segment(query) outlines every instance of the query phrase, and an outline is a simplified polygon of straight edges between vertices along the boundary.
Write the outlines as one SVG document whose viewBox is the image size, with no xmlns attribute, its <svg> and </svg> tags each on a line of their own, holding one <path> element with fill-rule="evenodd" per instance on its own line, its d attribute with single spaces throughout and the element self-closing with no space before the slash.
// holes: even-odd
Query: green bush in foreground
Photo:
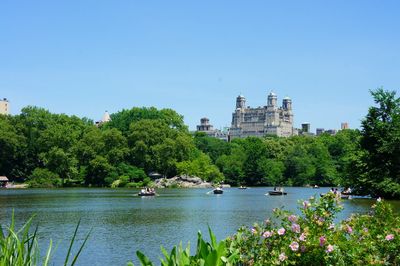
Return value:
<svg viewBox="0 0 400 266">
<path fill-rule="evenodd" d="M 298 216 L 286 211 L 278 209 L 274 210 L 275 217 L 274 222 L 268 219 L 261 224 L 255 224 L 252 228 L 243 227 L 233 236 L 217 244 L 213 235 L 210 230 L 211 243 L 206 243 L 199 234 L 196 255 L 190 256 L 190 250 L 174 247 L 170 254 L 163 250 L 165 259 L 161 261 L 161 265 L 250 265 L 400 265 L 400 215 L 394 214 L 389 204 L 378 199 L 368 214 L 355 214 L 347 219 L 336 224 L 334 222 L 336 215 L 342 208 L 339 197 L 331 192 L 318 199 L 313 198 L 300 202 L 300 210 L 302 214 Z M 150 261 L 139 251 L 138 256 L 142 265 L 153 265 Z M 214 250 L 219 250 L 213 253 L 213 263 L 208 263 L 207 259 Z M 205 246 L 207 252 L 202 252 Z"/>
</svg>

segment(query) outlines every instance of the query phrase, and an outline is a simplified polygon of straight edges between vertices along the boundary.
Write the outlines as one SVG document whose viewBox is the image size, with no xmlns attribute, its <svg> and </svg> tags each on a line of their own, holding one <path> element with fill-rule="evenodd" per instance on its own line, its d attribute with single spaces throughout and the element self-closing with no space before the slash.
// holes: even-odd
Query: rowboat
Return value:
<svg viewBox="0 0 400 266">
<path fill-rule="evenodd" d="M 223 190 L 220 188 L 218 187 L 214 189 L 213 192 L 215 194 L 223 194 Z"/>
<path fill-rule="evenodd" d="M 285 195 L 287 195 L 287 193 L 282 191 L 269 191 L 268 194 L 272 196 Z"/>
</svg>

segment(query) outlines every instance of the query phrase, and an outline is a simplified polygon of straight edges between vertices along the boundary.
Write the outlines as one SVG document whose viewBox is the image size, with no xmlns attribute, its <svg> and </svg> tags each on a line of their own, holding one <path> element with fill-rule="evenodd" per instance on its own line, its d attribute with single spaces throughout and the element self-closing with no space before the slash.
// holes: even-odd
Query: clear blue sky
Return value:
<svg viewBox="0 0 400 266">
<path fill-rule="evenodd" d="M 57 113 L 73 114 L 99 120 L 105 110 L 112 112 L 135 106 L 154 106 L 158 108 L 171 108 L 183 115 L 190 129 L 194 129 L 200 118 L 206 116 L 216 128 L 230 125 L 237 94 L 242 93 L 251 107 L 265 105 L 268 92 L 272 90 L 278 94 L 279 100 L 288 95 L 293 99 L 296 126 L 309 121 L 313 127 L 339 128 L 341 122 L 348 121 L 352 128 L 359 127 L 362 118 L 373 103 L 368 90 L 382 86 L 386 89 L 400 91 L 400 1 L 182 1 L 101 1 L 97 0 L 61 1 L 30 1 L 1 0 L 0 5 L 0 96 L 9 98 L 13 114 L 18 114 L 21 108 L 28 105 L 36 105 Z"/>
</svg>

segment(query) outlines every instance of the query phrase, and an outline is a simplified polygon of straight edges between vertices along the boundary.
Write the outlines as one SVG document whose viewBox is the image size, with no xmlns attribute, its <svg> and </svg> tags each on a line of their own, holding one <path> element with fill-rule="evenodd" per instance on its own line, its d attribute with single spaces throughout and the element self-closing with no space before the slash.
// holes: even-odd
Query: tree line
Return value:
<svg viewBox="0 0 400 266">
<path fill-rule="evenodd" d="M 395 92 L 378 89 L 371 92 L 377 106 L 371 107 L 362 122 L 361 130 L 341 130 L 335 136 L 324 134 L 316 137 L 304 136 L 295 136 L 287 138 L 268 136 L 261 138 L 249 137 L 245 139 L 235 139 L 229 142 L 209 137 L 202 133 L 191 134 L 183 121 L 183 117 L 171 109 L 141 108 L 136 107 L 111 114 L 111 121 L 97 127 L 90 119 L 62 114 L 54 114 L 42 108 L 29 106 L 22 109 L 21 114 L 13 116 L 0 115 L 0 175 L 7 175 L 11 180 L 27 182 L 33 187 L 71 186 L 75 185 L 98 186 L 128 186 L 137 187 L 150 185 L 149 173 L 155 172 L 167 177 L 183 174 L 202 177 L 205 181 L 224 182 L 233 185 L 264 186 L 302 186 L 306 185 L 333 186 L 341 185 L 353 187 L 359 194 L 377 194 L 388 197 L 400 198 L 400 101 Z"/>
</svg>

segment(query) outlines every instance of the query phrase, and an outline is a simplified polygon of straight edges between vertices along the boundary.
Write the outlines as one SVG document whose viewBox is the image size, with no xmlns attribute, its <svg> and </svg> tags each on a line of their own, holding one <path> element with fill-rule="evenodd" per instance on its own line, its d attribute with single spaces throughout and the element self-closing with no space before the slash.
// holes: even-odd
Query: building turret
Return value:
<svg viewBox="0 0 400 266">
<path fill-rule="evenodd" d="M 6 115 L 10 114 L 10 112 L 9 101 L 5 98 L 1 99 L 3 100 L 0 99 L 0 114 Z"/>
<path fill-rule="evenodd" d="M 105 112 L 101 120 L 102 123 L 105 123 L 111 121 L 111 118 L 108 112 L 109 111 L 105 111 Z"/>
<path fill-rule="evenodd" d="M 209 119 L 204 117 L 205 118 L 201 118 L 200 123 L 200 125 L 197 125 L 197 131 L 211 131 L 213 130 L 213 126 L 209 124 Z"/>
<path fill-rule="evenodd" d="M 283 100 L 283 102 L 282 106 L 284 110 L 291 111 L 292 109 L 292 101 L 289 97 L 285 97 Z"/>
<path fill-rule="evenodd" d="M 246 100 L 244 96 L 243 95 L 239 95 L 236 100 L 236 109 L 245 109 L 246 105 Z"/>
<path fill-rule="evenodd" d="M 267 106 L 270 107 L 277 107 L 277 95 L 275 93 L 271 92 L 270 93 L 268 96 Z"/>
</svg>

